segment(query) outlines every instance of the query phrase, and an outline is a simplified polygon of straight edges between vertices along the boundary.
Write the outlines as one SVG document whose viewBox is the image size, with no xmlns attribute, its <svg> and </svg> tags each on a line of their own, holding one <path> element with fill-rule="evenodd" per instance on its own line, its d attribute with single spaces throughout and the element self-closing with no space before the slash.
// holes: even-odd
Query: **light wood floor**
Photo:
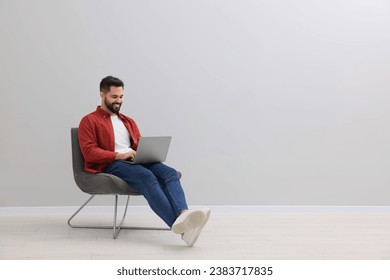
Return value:
<svg viewBox="0 0 390 280">
<path fill-rule="evenodd" d="M 212 213 L 209 221 L 195 247 L 187 248 L 179 236 L 169 231 L 146 231 L 122 230 L 117 240 L 112 239 L 112 230 L 90 229 L 73 229 L 67 226 L 67 216 L 58 215 L 36 216 L 0 216 L 0 259 L 105 259 L 137 259 L 141 260 L 152 259 L 250 259 L 285 260 L 300 259 L 305 260 L 316 259 L 327 260 L 331 259 L 370 260 L 390 259 L 390 214 L 356 214 L 280 213 Z M 156 226 L 165 226 L 151 213 L 134 216 L 129 213 L 125 225 Z M 88 215 L 78 219 L 79 222 L 111 222 L 111 216 Z"/>
</svg>

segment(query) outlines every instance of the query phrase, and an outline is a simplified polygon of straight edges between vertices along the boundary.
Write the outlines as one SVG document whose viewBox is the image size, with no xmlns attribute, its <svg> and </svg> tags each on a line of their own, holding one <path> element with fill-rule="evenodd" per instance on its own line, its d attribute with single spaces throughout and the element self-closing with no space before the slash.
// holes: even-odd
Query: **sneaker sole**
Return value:
<svg viewBox="0 0 390 280">
<path fill-rule="evenodd" d="M 198 211 L 194 211 L 194 212 L 188 214 L 188 216 L 180 223 L 176 225 L 173 225 L 172 230 L 173 232 L 177 234 L 181 234 L 187 231 L 195 228 L 201 226 L 203 222 L 205 217 L 203 212 Z"/>
<path fill-rule="evenodd" d="M 190 243 L 188 243 L 186 242 L 189 247 L 193 247 L 196 242 L 198 239 L 202 230 L 206 224 L 210 216 L 211 212 L 210 210 L 207 210 L 207 212 L 204 220 L 202 224 L 194 233 L 195 237 L 194 236 Z"/>
</svg>

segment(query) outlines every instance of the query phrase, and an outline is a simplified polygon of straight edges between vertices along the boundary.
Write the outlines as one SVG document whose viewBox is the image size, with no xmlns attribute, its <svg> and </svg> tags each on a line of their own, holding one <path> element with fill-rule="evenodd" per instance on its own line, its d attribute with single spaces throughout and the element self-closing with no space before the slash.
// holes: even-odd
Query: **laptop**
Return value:
<svg viewBox="0 0 390 280">
<path fill-rule="evenodd" d="M 172 136 L 155 136 L 153 137 L 141 137 L 137 149 L 136 155 L 134 160 L 129 159 L 124 161 L 133 164 L 143 164 L 150 163 L 165 162 L 168 152 Z"/>
</svg>

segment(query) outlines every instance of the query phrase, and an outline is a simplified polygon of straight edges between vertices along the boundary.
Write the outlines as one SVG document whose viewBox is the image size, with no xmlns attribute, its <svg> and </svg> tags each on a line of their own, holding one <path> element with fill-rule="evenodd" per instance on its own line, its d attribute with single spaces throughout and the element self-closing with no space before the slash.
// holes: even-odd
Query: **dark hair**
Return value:
<svg viewBox="0 0 390 280">
<path fill-rule="evenodd" d="M 108 77 L 103 78 L 100 83 L 100 91 L 106 93 L 110 91 L 110 87 L 112 86 L 116 87 L 120 87 L 124 88 L 124 83 L 118 78 L 111 76 L 106 76 Z"/>
</svg>

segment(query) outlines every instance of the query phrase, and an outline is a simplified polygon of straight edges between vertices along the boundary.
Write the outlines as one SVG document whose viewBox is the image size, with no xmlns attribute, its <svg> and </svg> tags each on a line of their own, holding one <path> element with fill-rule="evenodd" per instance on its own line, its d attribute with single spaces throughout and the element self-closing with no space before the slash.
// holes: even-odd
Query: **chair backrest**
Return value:
<svg viewBox="0 0 390 280">
<path fill-rule="evenodd" d="M 72 155 L 72 159 L 73 171 L 74 175 L 80 174 L 80 173 L 84 172 L 84 158 L 81 151 L 78 138 L 78 128 L 71 128 L 71 135 Z"/>
</svg>

